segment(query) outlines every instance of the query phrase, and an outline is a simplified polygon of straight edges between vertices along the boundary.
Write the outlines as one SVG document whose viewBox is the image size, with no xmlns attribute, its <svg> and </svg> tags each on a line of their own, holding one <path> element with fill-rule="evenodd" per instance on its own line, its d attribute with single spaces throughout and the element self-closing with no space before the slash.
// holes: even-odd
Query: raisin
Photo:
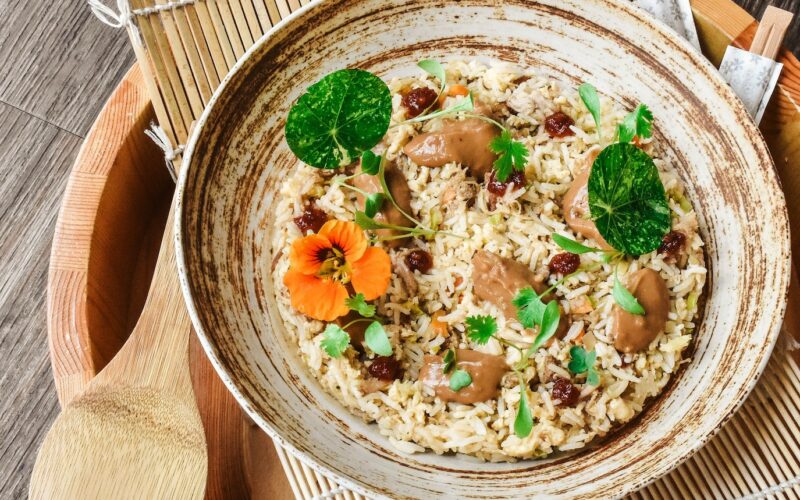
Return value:
<svg viewBox="0 0 800 500">
<path fill-rule="evenodd" d="M 433 266 L 433 258 L 429 253 L 421 249 L 417 248 L 412 250 L 405 255 L 405 265 L 412 271 L 417 270 L 424 274 L 429 272 Z"/>
<path fill-rule="evenodd" d="M 368 368 L 368 371 L 372 376 L 381 380 L 385 380 L 390 381 L 396 379 L 399 371 L 399 362 L 394 357 L 388 356 L 382 356 L 374 359 L 372 363 Z"/>
<path fill-rule="evenodd" d="M 567 252 L 563 252 L 556 255 L 552 258 L 549 264 L 549 268 L 551 272 L 565 275 L 573 273 L 577 270 L 581 263 L 579 255 Z"/>
<path fill-rule="evenodd" d="M 563 406 L 572 407 L 576 405 L 580 396 L 580 392 L 568 379 L 562 378 L 556 378 L 552 390 L 552 398 L 560 401 L 559 406 Z"/>
<path fill-rule="evenodd" d="M 573 119 L 564 113 L 559 111 L 552 114 L 545 118 L 545 129 L 551 138 L 561 138 L 574 135 L 574 133 L 569 127 L 575 124 Z"/>
<path fill-rule="evenodd" d="M 402 98 L 402 104 L 407 108 L 409 117 L 416 117 L 424 111 L 434 103 L 438 97 L 437 92 L 427 87 L 413 89 L 404 94 Z"/>
<path fill-rule="evenodd" d="M 499 197 L 505 194 L 510 184 L 514 186 L 513 190 L 517 190 L 525 187 L 527 182 L 524 172 L 516 170 L 513 170 L 504 183 L 496 179 L 496 173 L 493 169 L 487 180 L 486 189 L 492 194 Z"/>
<path fill-rule="evenodd" d="M 328 218 L 327 213 L 320 209 L 312 202 L 306 205 L 302 214 L 294 219 L 295 224 L 304 235 L 310 230 L 317 234 Z"/>
<path fill-rule="evenodd" d="M 669 257 L 675 257 L 683 248 L 685 243 L 686 237 L 682 232 L 676 231 L 671 231 L 663 237 L 662 242 L 657 251 L 658 254 L 663 254 Z"/>
</svg>

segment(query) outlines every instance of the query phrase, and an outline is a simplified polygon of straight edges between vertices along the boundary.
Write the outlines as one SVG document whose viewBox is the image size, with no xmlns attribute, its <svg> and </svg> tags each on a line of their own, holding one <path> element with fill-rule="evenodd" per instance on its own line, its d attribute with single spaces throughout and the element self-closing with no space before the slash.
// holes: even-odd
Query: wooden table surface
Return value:
<svg viewBox="0 0 800 500">
<path fill-rule="evenodd" d="M 76 0 L 56 2 L 10 2 L 0 1 L 0 176 L 0 458 L 0 498 L 24 498 L 36 451 L 59 409 L 48 359 L 45 300 L 48 259 L 55 221 L 69 171 L 86 134 L 106 99 L 135 60 L 124 32 L 107 27 L 94 18 L 85 2 Z M 796 18 L 786 44 L 800 56 L 800 19 Z M 770 2 L 766 0 L 736 0 L 758 18 Z M 778 0 L 772 4 L 800 13 L 800 0 Z"/>
</svg>

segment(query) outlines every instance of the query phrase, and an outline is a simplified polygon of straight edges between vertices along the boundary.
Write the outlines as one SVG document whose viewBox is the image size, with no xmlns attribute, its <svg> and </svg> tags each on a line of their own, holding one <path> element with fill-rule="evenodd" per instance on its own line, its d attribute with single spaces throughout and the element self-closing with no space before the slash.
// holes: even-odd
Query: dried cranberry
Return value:
<svg viewBox="0 0 800 500">
<path fill-rule="evenodd" d="M 311 229 L 316 234 L 328 219 L 327 213 L 320 209 L 314 203 L 310 203 L 306 205 L 302 214 L 293 220 L 302 233 L 305 234 Z"/>
<path fill-rule="evenodd" d="M 549 266 L 550 271 L 554 273 L 558 273 L 566 275 L 574 272 L 577 270 L 581 263 L 579 255 L 567 252 L 556 254 L 550 261 Z"/>
<path fill-rule="evenodd" d="M 515 170 L 508 176 L 505 182 L 502 182 L 496 179 L 496 172 L 493 170 L 487 180 L 486 189 L 492 194 L 499 197 L 505 194 L 509 185 L 513 185 L 514 186 L 513 190 L 517 190 L 525 187 L 527 183 L 524 172 Z"/>
<path fill-rule="evenodd" d="M 424 250 L 416 248 L 412 250 L 405 255 L 405 265 L 412 271 L 417 270 L 424 274 L 430 271 L 433 266 L 433 259 L 431 255 Z"/>
<path fill-rule="evenodd" d="M 560 138 L 574 135 L 574 132 L 569 128 L 576 123 L 573 119 L 564 113 L 559 111 L 552 114 L 545 118 L 545 129 L 551 138 Z"/>
<path fill-rule="evenodd" d="M 427 87 L 413 89 L 404 94 L 402 98 L 402 104 L 407 108 L 409 117 L 416 117 L 433 104 L 438 97 L 437 92 Z"/>
<path fill-rule="evenodd" d="M 563 406 L 572 407 L 576 405 L 580 396 L 580 392 L 568 379 L 562 378 L 556 378 L 552 390 L 552 398 L 560 401 L 559 406 Z"/>
<path fill-rule="evenodd" d="M 662 242 L 657 251 L 658 254 L 663 254 L 669 257 L 675 257 L 683 248 L 685 243 L 686 237 L 682 232 L 676 231 L 671 231 L 663 237 Z"/>
<path fill-rule="evenodd" d="M 399 362 L 394 357 L 388 356 L 382 356 L 374 359 L 372 363 L 368 368 L 368 372 L 374 377 L 383 380 L 391 381 L 397 378 L 399 366 Z"/>
</svg>

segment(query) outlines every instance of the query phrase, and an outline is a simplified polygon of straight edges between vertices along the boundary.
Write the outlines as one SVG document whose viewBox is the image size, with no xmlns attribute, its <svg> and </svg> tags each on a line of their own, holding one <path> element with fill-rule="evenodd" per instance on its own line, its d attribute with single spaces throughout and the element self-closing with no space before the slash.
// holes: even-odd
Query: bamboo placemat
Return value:
<svg viewBox="0 0 800 500">
<path fill-rule="evenodd" d="M 277 22 L 311 0 L 154 0 L 117 0 L 116 10 L 106 6 L 99 0 L 89 0 L 89 4 L 101 20 L 113 26 L 127 29 L 143 72 L 159 124 L 164 132 L 160 142 L 176 145 L 167 156 L 178 161 L 192 125 L 218 85 L 238 58 Z M 783 332 L 765 373 L 744 406 L 702 450 L 668 475 L 634 494 L 633 498 L 760 498 L 766 496 L 782 498 L 800 498 L 800 371 L 797 352 L 800 328 L 800 289 L 793 279 L 793 287 Z M 364 498 L 338 486 L 335 481 L 318 473 L 278 446 L 278 454 L 297 498 Z"/>
</svg>

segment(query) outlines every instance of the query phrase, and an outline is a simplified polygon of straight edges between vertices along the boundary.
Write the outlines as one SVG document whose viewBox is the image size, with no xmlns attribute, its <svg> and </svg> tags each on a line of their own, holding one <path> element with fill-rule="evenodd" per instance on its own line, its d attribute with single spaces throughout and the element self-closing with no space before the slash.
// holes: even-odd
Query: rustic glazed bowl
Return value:
<svg viewBox="0 0 800 500">
<path fill-rule="evenodd" d="M 618 497 L 669 471 L 704 444 L 745 399 L 765 365 L 781 325 L 789 272 L 788 222 L 783 197 L 769 153 L 754 123 L 711 65 L 675 35 L 627 2 L 606 0 L 458 1 L 336 0 L 307 6 L 280 24 L 245 55 L 213 97 L 189 143 L 178 189 L 177 250 L 184 292 L 194 325 L 211 361 L 238 401 L 262 428 L 312 466 L 350 488 L 366 494 L 418 498 L 528 497 L 539 495 Z M 283 126 L 290 106 L 306 88 L 327 73 L 345 67 L 361 67 L 384 77 L 413 72 L 418 59 L 475 58 L 513 61 L 575 84 L 585 80 L 631 108 L 639 101 L 649 104 L 656 118 L 656 134 L 688 188 L 688 194 L 697 210 L 708 257 L 708 292 L 691 360 L 664 393 L 640 417 L 593 448 L 544 460 L 495 464 L 430 453 L 410 455 L 397 452 L 375 427 L 362 422 L 326 393 L 305 368 L 278 315 L 272 282 L 271 218 L 279 185 L 298 163 L 284 141 Z"/>
</svg>

